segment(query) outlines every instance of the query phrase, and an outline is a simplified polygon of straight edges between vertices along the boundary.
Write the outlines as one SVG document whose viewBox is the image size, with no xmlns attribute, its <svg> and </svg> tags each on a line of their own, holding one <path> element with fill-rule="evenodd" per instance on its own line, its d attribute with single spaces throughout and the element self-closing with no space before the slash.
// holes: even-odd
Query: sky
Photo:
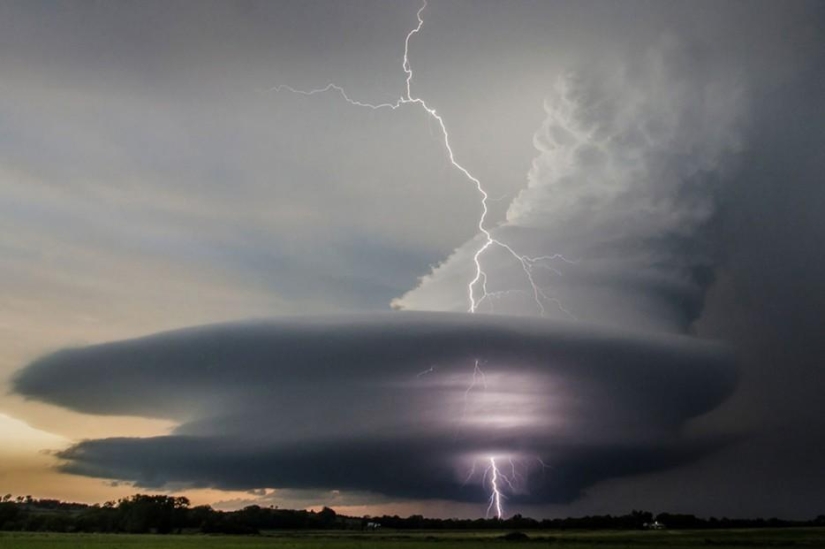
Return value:
<svg viewBox="0 0 825 549">
<path fill-rule="evenodd" d="M 0 492 L 98 503 L 146 490 L 183 494 L 226 510 L 249 504 L 332 508 L 345 513 L 476 517 L 497 512 L 544 517 L 654 510 L 712 515 L 811 518 L 822 513 L 825 457 L 821 316 L 825 309 L 824 220 L 825 8 L 816 1 L 509 1 L 416 1 L 54 2 L 0 1 L 0 437 Z"/>
</svg>

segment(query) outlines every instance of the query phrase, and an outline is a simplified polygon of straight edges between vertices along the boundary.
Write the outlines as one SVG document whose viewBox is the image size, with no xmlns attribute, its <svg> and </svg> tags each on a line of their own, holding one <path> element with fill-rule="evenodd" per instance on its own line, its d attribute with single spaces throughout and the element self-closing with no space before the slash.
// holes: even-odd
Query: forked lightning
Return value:
<svg viewBox="0 0 825 549">
<path fill-rule="evenodd" d="M 336 92 L 349 104 L 374 110 L 385 109 L 395 110 L 405 105 L 418 105 L 437 123 L 441 131 L 445 148 L 450 162 L 465 178 L 472 182 L 480 196 L 481 212 L 477 226 L 485 241 L 473 255 L 475 273 L 467 288 L 470 313 L 475 313 L 484 301 L 494 296 L 487 288 L 487 276 L 482 265 L 482 256 L 491 246 L 496 246 L 508 252 L 520 265 L 531 288 L 532 295 L 539 313 L 544 315 L 546 311 L 545 304 L 550 301 L 566 314 L 572 317 L 571 313 L 563 307 L 557 298 L 548 295 L 534 279 L 533 270 L 537 265 L 543 265 L 558 274 L 558 270 L 548 266 L 548 262 L 557 261 L 573 263 L 560 254 L 531 257 L 518 253 L 509 245 L 493 237 L 486 225 L 489 197 L 480 180 L 456 160 L 446 125 L 442 117 L 421 98 L 412 96 L 412 83 L 413 73 L 409 59 L 409 48 L 412 37 L 420 31 L 424 22 L 422 15 L 428 2 L 424 0 L 417 13 L 417 26 L 406 35 L 402 68 L 405 74 L 406 93 L 395 102 L 381 103 L 369 103 L 352 99 L 341 86 L 331 83 L 321 89 L 301 90 L 288 85 L 279 85 L 269 90 L 277 92 L 286 91 L 296 94 L 309 96 L 331 92 Z"/>
</svg>

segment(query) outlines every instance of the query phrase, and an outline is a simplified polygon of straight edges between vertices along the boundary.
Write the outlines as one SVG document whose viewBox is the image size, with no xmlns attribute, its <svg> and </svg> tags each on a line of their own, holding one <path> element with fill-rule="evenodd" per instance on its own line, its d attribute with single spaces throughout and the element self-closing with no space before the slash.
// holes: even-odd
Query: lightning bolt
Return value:
<svg viewBox="0 0 825 549">
<path fill-rule="evenodd" d="M 413 95 L 412 88 L 413 72 L 409 57 L 410 43 L 413 37 L 421 31 L 424 21 L 422 15 L 427 6 L 427 0 L 423 1 L 416 14 L 417 24 L 405 37 L 402 68 L 405 75 L 405 93 L 394 102 L 376 103 L 363 102 L 350 97 L 344 88 L 333 83 L 317 89 L 303 90 L 284 84 L 269 88 L 271 92 L 287 92 L 307 96 L 336 92 L 346 102 L 352 106 L 374 110 L 395 110 L 408 105 L 418 106 L 438 125 L 450 164 L 473 185 L 480 198 L 481 212 L 476 225 L 483 241 L 473 255 L 474 275 L 467 285 L 468 313 L 479 313 L 479 307 L 486 302 L 492 312 L 494 299 L 512 292 L 524 292 L 520 290 L 490 291 L 487 286 L 488 276 L 483 267 L 483 257 L 488 250 L 495 247 L 507 252 L 519 265 L 531 289 L 528 293 L 532 297 L 541 316 L 546 314 L 546 304 L 551 303 L 568 316 L 575 319 L 574 315 L 556 298 L 546 292 L 536 281 L 534 274 L 536 268 L 543 268 L 556 275 L 561 276 L 561 271 L 552 265 L 556 262 L 575 264 L 561 254 L 556 254 L 533 257 L 521 254 L 508 244 L 494 237 L 487 227 L 487 220 L 489 213 L 488 202 L 500 199 L 490 197 L 479 179 L 457 160 L 452 146 L 449 132 L 442 116 L 422 98 Z M 514 489 L 511 480 L 498 469 L 495 456 L 490 458 L 482 483 L 489 477 L 491 493 L 487 512 L 488 516 L 494 511 L 497 518 L 502 518 L 504 513 L 501 486 L 502 481 Z M 479 362 L 476 358 L 471 382 L 464 394 L 464 409 L 466 414 L 467 401 L 472 391 L 479 383 L 486 388 L 486 378 Z M 432 367 L 416 376 L 420 377 L 435 371 Z M 475 468 L 474 463 L 467 480 L 474 476 Z M 516 475 L 515 468 L 511 459 L 514 479 Z"/>
<path fill-rule="evenodd" d="M 502 478 L 507 479 L 500 472 L 497 466 L 495 457 L 489 457 L 490 463 L 488 470 L 490 473 L 490 478 L 491 494 L 487 511 L 488 518 L 494 509 L 496 518 L 501 519 L 503 515 L 503 511 L 502 502 L 503 496 L 499 487 L 499 479 Z"/>
<path fill-rule="evenodd" d="M 504 517 L 504 501 L 507 499 L 504 488 L 508 488 L 511 493 L 518 493 L 522 491 L 533 469 L 530 465 L 533 459 L 543 472 L 550 468 L 539 456 L 523 456 L 519 459 L 509 456 L 487 456 L 483 461 L 488 464 L 484 469 L 481 481 L 482 486 L 489 486 L 490 493 L 486 517 L 494 516 L 500 519 Z M 471 469 L 462 486 L 467 484 L 476 474 L 477 468 L 476 459 L 472 461 Z M 509 473 L 505 473 L 501 467 L 501 463 L 504 459 L 509 463 Z"/>
<path fill-rule="evenodd" d="M 279 85 L 269 89 L 274 92 L 286 91 L 295 94 L 310 96 L 332 92 L 336 92 L 350 105 L 375 110 L 386 109 L 395 110 L 407 105 L 417 105 L 439 126 L 447 155 L 451 165 L 473 184 L 480 198 L 481 213 L 478 219 L 477 228 L 483 239 L 483 243 L 476 251 L 473 256 L 475 272 L 467 287 L 468 303 L 468 312 L 476 313 L 482 303 L 497 296 L 497 292 L 488 292 L 487 283 L 488 278 L 482 264 L 482 256 L 492 247 L 497 247 L 505 251 L 517 261 L 525 275 L 538 311 L 543 317 L 546 313 L 546 303 L 553 303 L 560 310 L 571 318 L 576 318 L 558 299 L 548 294 L 534 279 L 534 269 L 539 266 L 545 267 L 557 274 L 561 274 L 559 270 L 550 266 L 548 262 L 559 261 L 571 264 L 576 262 L 566 258 L 561 254 L 557 254 L 534 257 L 520 254 L 509 245 L 493 237 L 487 226 L 487 219 L 489 212 L 488 203 L 491 199 L 480 180 L 457 160 L 451 144 L 450 136 L 445 122 L 441 115 L 423 99 L 413 95 L 412 88 L 413 73 L 409 57 L 410 43 L 412 38 L 419 33 L 424 23 L 422 15 L 428 3 L 424 0 L 416 14 L 417 24 L 405 37 L 402 68 L 405 74 L 405 94 L 394 102 L 370 103 L 357 100 L 349 96 L 344 88 L 332 83 L 322 88 L 307 90 L 300 90 L 288 85 Z"/>
</svg>

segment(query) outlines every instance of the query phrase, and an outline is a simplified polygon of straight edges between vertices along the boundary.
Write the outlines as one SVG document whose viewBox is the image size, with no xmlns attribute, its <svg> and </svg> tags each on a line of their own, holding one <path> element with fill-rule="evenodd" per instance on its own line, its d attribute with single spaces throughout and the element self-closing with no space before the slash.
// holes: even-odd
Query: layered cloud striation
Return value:
<svg viewBox="0 0 825 549">
<path fill-rule="evenodd" d="M 25 396 L 82 412 L 166 418 L 180 423 L 171 435 L 146 438 L 112 438 L 80 442 L 60 454 L 65 471 L 95 477 L 130 480 L 144 487 L 187 486 L 245 489 L 265 488 L 332 489 L 380 494 L 390 497 L 482 501 L 488 494 L 483 482 L 484 466 L 492 456 L 512 464 L 514 473 L 507 497 L 522 502 L 568 502 L 600 480 L 672 467 L 694 459 L 723 444 L 725 440 L 684 435 L 685 422 L 716 407 L 732 390 L 736 377 L 730 355 L 717 346 L 675 336 L 641 336 L 520 317 L 442 313 L 397 313 L 348 317 L 286 318 L 264 322 L 215 325 L 164 333 L 137 339 L 61 351 L 34 362 L 17 375 L 14 390 Z M 484 374 L 473 373 L 476 359 Z"/>
</svg>

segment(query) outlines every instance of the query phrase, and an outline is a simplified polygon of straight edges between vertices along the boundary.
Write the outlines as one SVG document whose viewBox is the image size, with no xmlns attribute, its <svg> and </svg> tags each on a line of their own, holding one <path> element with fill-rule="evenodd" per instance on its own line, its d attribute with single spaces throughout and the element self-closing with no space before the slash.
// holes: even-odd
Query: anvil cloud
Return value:
<svg viewBox="0 0 825 549">
<path fill-rule="evenodd" d="M 118 438 L 84 441 L 61 453 L 66 471 L 92 476 L 129 480 L 143 486 L 188 485 L 230 489 L 283 488 L 328 488 L 379 493 L 391 497 L 483 501 L 486 491 L 479 477 L 466 481 L 474 463 L 495 456 L 514 459 L 524 470 L 524 480 L 510 497 L 523 502 L 567 502 L 601 479 L 668 468 L 697 458 L 723 443 L 721 439 L 689 437 L 682 433 L 685 422 L 716 407 L 732 391 L 735 375 L 729 354 L 717 346 L 676 337 L 642 337 L 617 332 L 587 331 L 545 321 L 502 316 L 431 313 L 401 313 L 355 317 L 287 318 L 263 322 L 206 326 L 107 344 L 61 351 L 30 364 L 15 380 L 15 390 L 28 397 L 87 413 L 164 417 L 181 423 L 171 435 L 138 439 Z M 482 360 L 486 380 L 471 388 L 474 359 Z"/>
</svg>

